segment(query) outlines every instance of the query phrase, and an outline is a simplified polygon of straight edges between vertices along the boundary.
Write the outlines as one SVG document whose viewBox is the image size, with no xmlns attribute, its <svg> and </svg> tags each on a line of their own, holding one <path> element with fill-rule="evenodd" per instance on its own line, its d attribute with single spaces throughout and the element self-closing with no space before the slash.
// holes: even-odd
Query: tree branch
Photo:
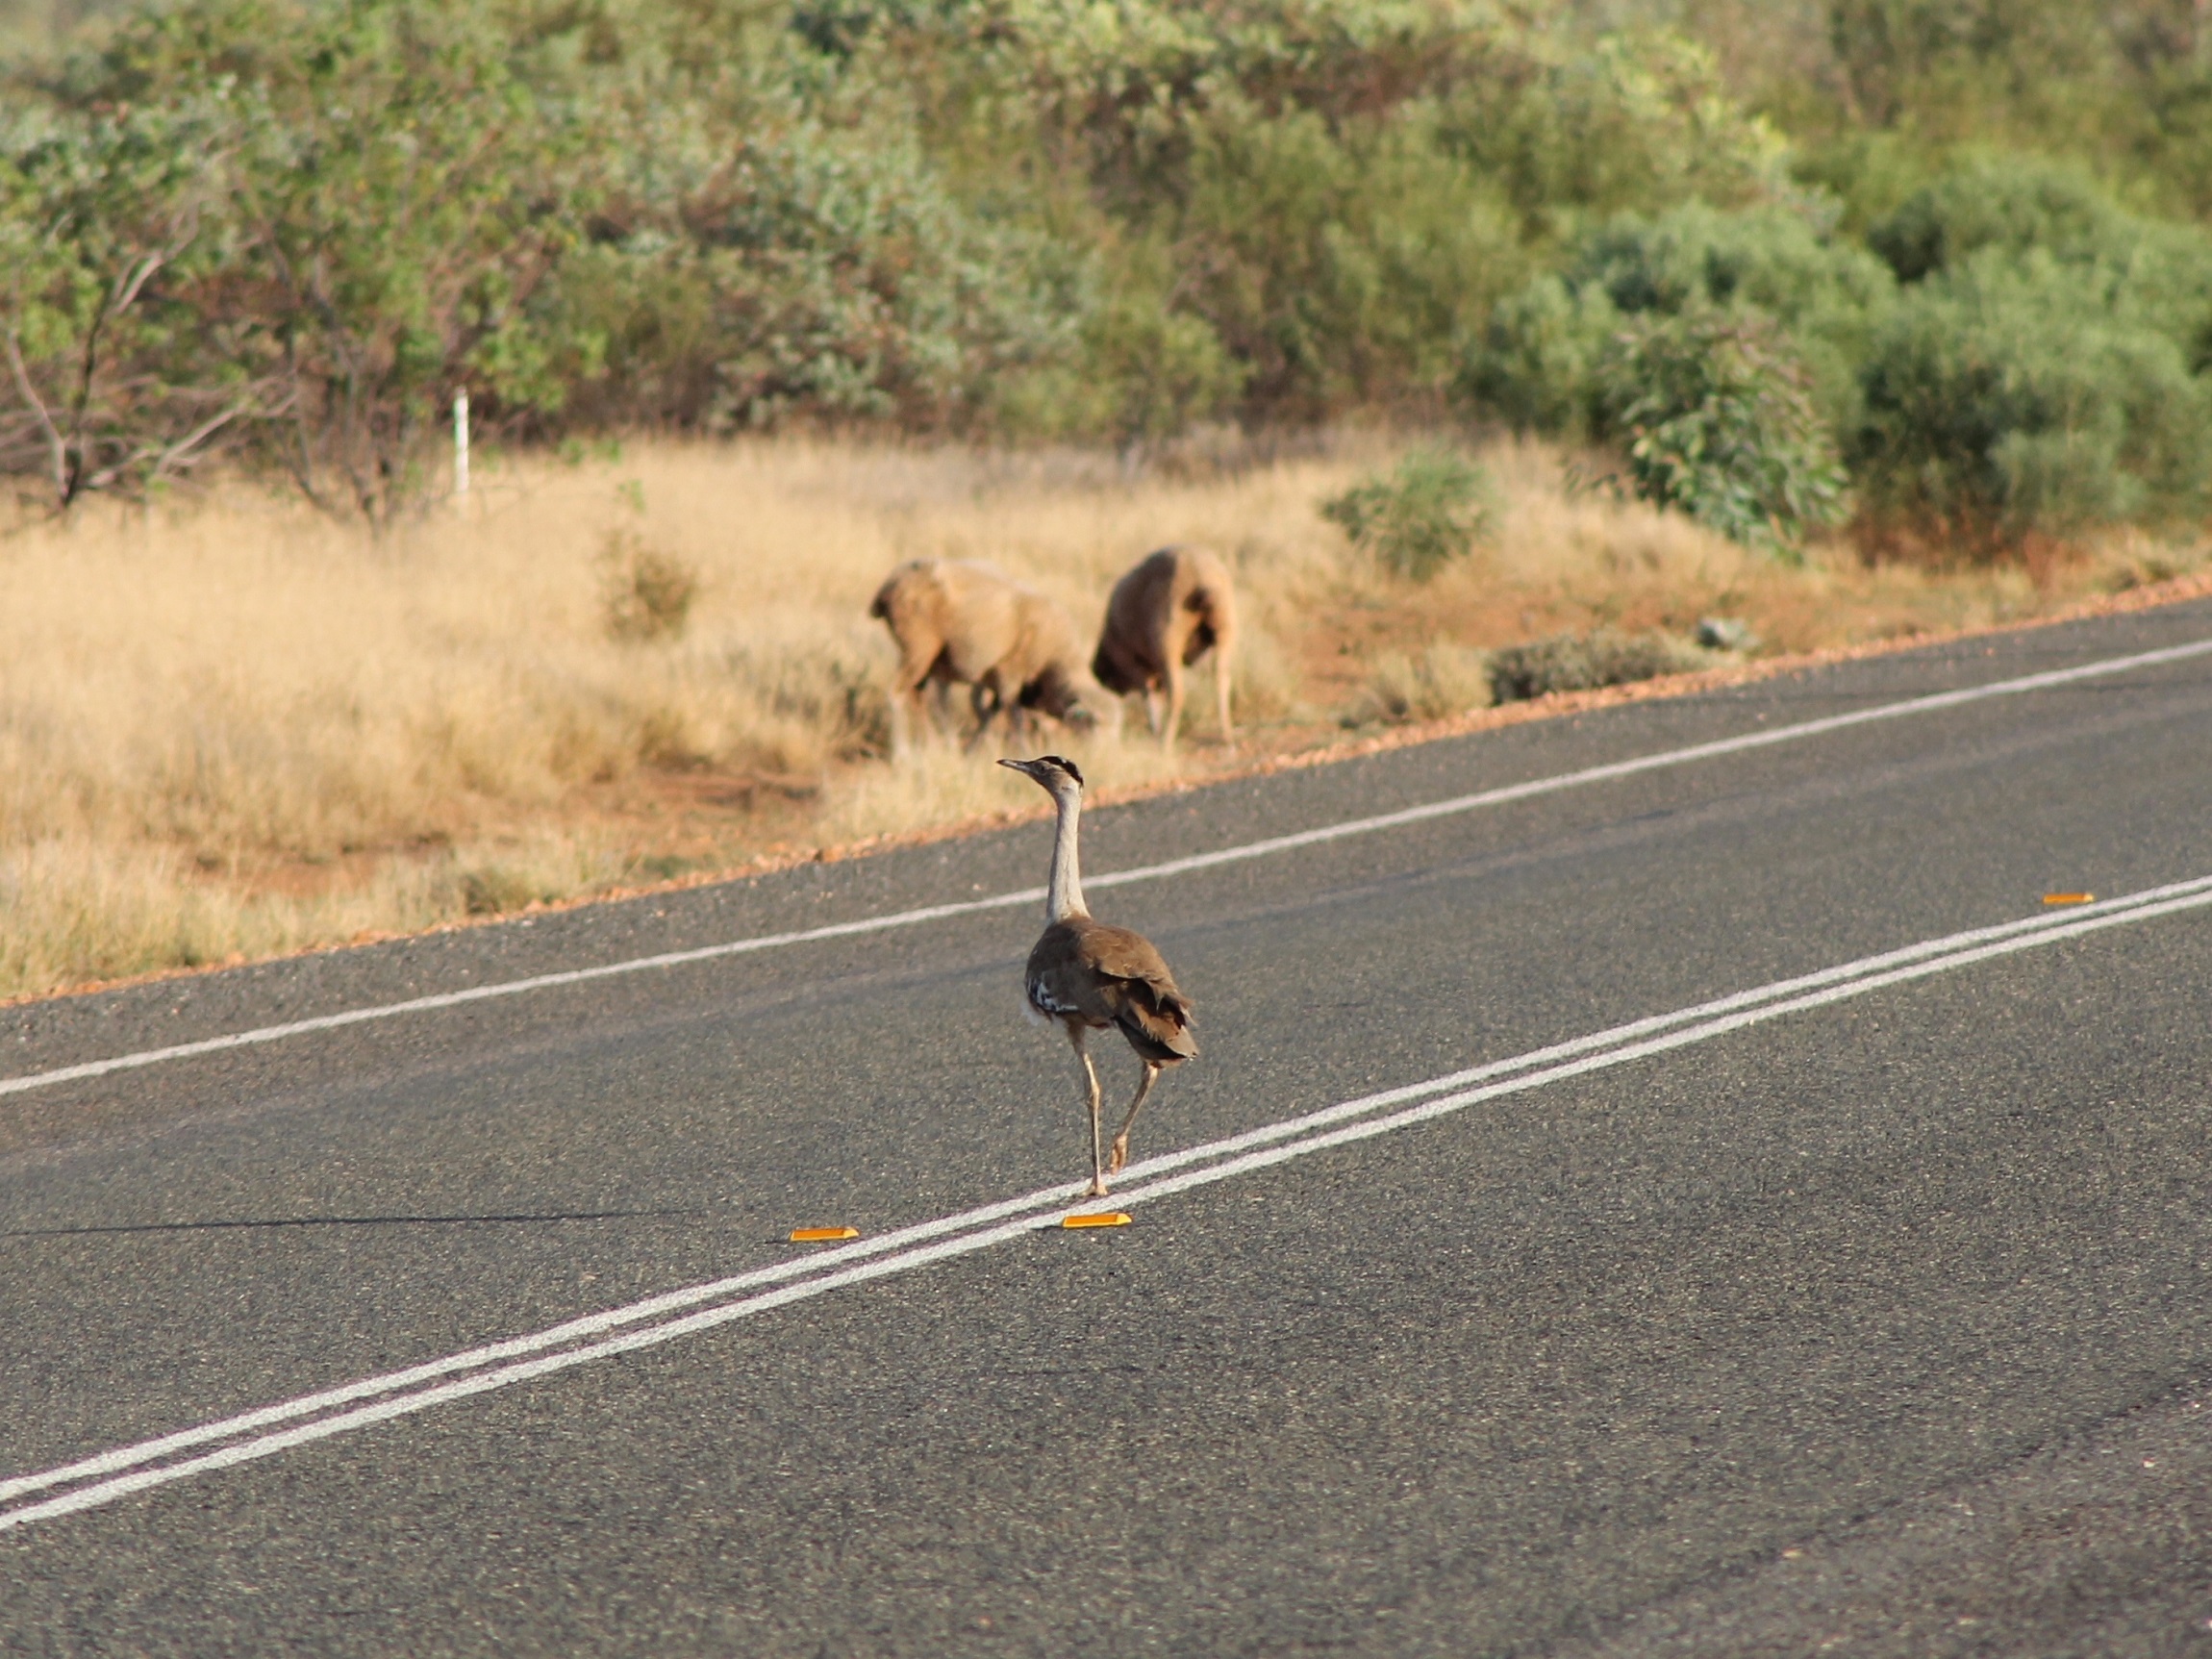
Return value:
<svg viewBox="0 0 2212 1659">
<path fill-rule="evenodd" d="M 67 490 L 66 446 L 44 403 L 37 394 L 20 353 L 18 332 L 12 327 L 7 333 L 7 348 L 11 368 L 17 388 L 45 436 L 49 451 L 58 507 L 67 506 Z"/>
</svg>

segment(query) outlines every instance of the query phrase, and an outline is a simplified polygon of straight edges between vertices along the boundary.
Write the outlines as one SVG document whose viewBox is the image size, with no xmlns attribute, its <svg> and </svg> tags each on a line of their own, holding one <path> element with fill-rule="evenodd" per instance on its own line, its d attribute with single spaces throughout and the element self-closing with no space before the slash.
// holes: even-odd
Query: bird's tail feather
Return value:
<svg viewBox="0 0 2212 1659">
<path fill-rule="evenodd" d="M 1199 1049 L 1188 1002 L 1171 993 L 1148 998 L 1141 993 L 1126 998 L 1117 1016 L 1117 1024 L 1130 1043 L 1144 1058 L 1163 1065 L 1196 1057 Z"/>
</svg>

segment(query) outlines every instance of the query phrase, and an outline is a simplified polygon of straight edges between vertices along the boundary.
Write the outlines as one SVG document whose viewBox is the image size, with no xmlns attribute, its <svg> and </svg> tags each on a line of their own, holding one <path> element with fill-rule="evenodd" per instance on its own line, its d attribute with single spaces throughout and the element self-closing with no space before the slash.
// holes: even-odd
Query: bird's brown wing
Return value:
<svg viewBox="0 0 2212 1659">
<path fill-rule="evenodd" d="M 1142 1056 L 1160 1064 L 1194 1058 L 1198 1052 L 1193 1011 L 1157 949 L 1144 937 L 1130 930 L 1084 918 L 1075 930 L 1073 956 L 1084 975 L 1096 986 L 1105 1012 Z"/>
</svg>

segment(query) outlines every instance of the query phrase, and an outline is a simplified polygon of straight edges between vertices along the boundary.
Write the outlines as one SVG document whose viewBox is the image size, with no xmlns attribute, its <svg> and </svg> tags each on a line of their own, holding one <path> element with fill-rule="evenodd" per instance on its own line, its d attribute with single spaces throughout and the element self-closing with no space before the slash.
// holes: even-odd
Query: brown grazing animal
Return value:
<svg viewBox="0 0 2212 1659">
<path fill-rule="evenodd" d="M 1078 825 L 1083 779 L 1074 763 L 1053 754 L 1028 761 L 1003 760 L 999 764 L 1027 774 L 1052 795 L 1059 815 L 1045 906 L 1047 926 L 1029 956 L 1025 979 L 1026 1005 L 1035 1018 L 1063 1026 L 1082 1067 L 1091 1129 L 1092 1196 L 1108 1194 L 1107 1177 L 1125 1166 L 1130 1128 L 1161 1071 L 1198 1054 L 1192 1009 L 1156 948 L 1138 933 L 1093 919 L 1084 904 L 1078 867 Z M 1143 1076 L 1107 1159 L 1100 1154 L 1100 1085 L 1085 1044 L 1090 1031 L 1118 1028 L 1144 1063 Z"/>
<path fill-rule="evenodd" d="M 985 565 L 922 559 L 902 565 L 887 579 L 872 600 L 868 615 L 887 623 L 901 655 L 892 689 L 892 737 L 894 753 L 908 747 L 911 724 L 923 711 L 922 687 L 968 684 L 977 726 L 967 746 L 973 747 L 1002 712 L 1014 735 L 1020 736 L 1028 711 L 1042 712 L 1082 731 L 1096 725 L 1103 699 L 1083 670 L 1073 626 L 1056 603 Z"/>
<path fill-rule="evenodd" d="M 1230 679 L 1236 626 L 1233 584 L 1226 567 L 1218 557 L 1201 549 L 1170 546 L 1150 554 L 1120 578 L 1110 596 L 1105 623 L 1093 663 L 1093 674 L 1105 689 L 1118 694 L 1143 691 L 1149 724 L 1169 750 L 1173 747 L 1185 701 L 1185 668 L 1211 647 L 1214 657 L 1218 715 L 1224 742 L 1233 736 L 1230 715 Z M 1169 703 L 1163 729 L 1156 698 L 1164 683 Z"/>
</svg>

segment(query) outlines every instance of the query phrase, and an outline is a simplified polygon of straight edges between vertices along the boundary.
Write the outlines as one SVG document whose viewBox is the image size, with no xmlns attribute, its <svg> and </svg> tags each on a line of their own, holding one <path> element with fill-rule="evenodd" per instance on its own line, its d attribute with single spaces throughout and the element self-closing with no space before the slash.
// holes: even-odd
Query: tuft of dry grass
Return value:
<svg viewBox="0 0 2212 1659">
<path fill-rule="evenodd" d="M 1411 653 L 1390 649 L 1376 657 L 1365 687 L 1341 717 L 1346 726 L 1431 722 L 1491 706 L 1495 699 L 1490 652 L 1441 640 Z"/>
<path fill-rule="evenodd" d="M 1870 567 L 1840 548 L 1793 570 L 1733 546 L 1675 516 L 1569 489 L 1562 456 L 1535 444 L 1496 443 L 1481 456 L 1501 489 L 1489 542 L 1420 584 L 1354 551 L 1317 508 L 1406 451 L 1389 436 L 1348 434 L 1286 459 L 1239 458 L 1178 477 L 1130 472 L 1112 457 L 1071 452 L 1012 455 L 787 439 L 714 446 L 653 442 L 580 466 L 531 457 L 482 470 L 468 513 L 435 515 L 375 538 L 237 485 L 147 511 L 108 509 L 18 528 L 0 547 L 0 996 L 394 933 L 738 866 L 759 856 L 1036 807 L 1033 788 L 948 743 L 895 765 L 884 759 L 890 642 L 865 608 L 886 571 L 908 557 L 982 558 L 1056 596 L 1093 634 L 1112 580 L 1146 551 L 1174 540 L 1209 544 L 1231 562 L 1243 591 L 1235 750 L 1214 742 L 1208 698 L 1194 698 L 1186 744 L 1172 763 L 1144 737 L 1142 719 L 1072 747 L 1109 791 L 1211 771 L 1323 740 L 1343 724 L 1431 718 L 1487 701 L 1486 651 L 1595 628 L 1686 635 L 1703 615 L 1744 616 L 1772 649 L 1791 651 L 2023 619 L 2093 591 L 2157 580 L 2201 563 L 2203 554 L 2128 540 L 2037 572 Z"/>
</svg>

